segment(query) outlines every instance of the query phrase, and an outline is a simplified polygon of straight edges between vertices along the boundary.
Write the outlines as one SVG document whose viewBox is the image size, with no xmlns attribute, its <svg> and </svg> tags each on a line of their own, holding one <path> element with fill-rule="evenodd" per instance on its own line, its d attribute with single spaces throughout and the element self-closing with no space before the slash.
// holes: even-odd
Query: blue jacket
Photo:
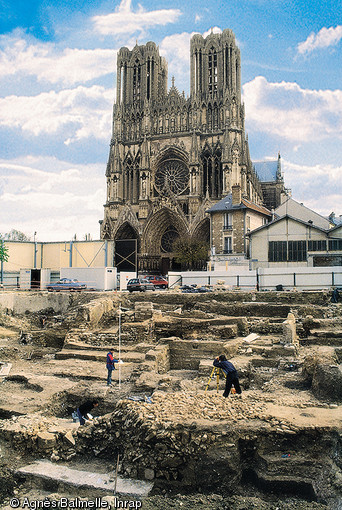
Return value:
<svg viewBox="0 0 342 510">
<path fill-rule="evenodd" d="M 119 360 L 113 358 L 113 356 L 111 352 L 109 351 L 107 354 L 107 359 L 106 363 L 107 369 L 115 370 L 115 367 L 114 363 L 117 363 Z"/>
<path fill-rule="evenodd" d="M 230 374 L 236 373 L 236 370 L 233 364 L 229 361 L 220 361 L 215 359 L 213 363 L 214 366 L 222 369 L 225 374 L 232 373 Z"/>
</svg>

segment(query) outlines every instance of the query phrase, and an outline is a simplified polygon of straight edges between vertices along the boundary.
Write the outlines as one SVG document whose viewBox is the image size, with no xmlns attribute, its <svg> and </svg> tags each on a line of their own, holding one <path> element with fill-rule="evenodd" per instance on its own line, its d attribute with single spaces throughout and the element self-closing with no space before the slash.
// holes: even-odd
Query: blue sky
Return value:
<svg viewBox="0 0 342 510">
<path fill-rule="evenodd" d="M 95 240 L 100 237 L 98 220 L 102 219 L 106 192 L 105 172 L 111 135 L 112 108 L 115 96 L 116 54 L 120 47 L 155 41 L 169 63 L 169 86 L 173 75 L 178 89 L 189 94 L 189 41 L 193 32 L 206 33 L 212 26 L 215 31 L 232 28 L 241 51 L 243 95 L 246 115 L 246 124 L 252 160 L 275 158 L 280 150 L 286 186 L 292 189 L 293 198 L 324 215 L 334 212 L 342 215 L 342 57 L 342 6 L 335 0 L 293 0 L 165 1 L 80 1 L 0 0 L 0 232 L 5 233 L 15 228 L 32 237 L 36 230 L 38 241 L 69 240 L 76 234 L 80 240 L 89 232 Z"/>
</svg>

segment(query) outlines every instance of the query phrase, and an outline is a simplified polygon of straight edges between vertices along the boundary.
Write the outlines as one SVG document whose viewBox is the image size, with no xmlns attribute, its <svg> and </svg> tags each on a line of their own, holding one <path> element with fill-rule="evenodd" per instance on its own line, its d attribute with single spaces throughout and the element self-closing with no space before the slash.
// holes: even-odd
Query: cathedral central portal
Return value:
<svg viewBox="0 0 342 510">
<path fill-rule="evenodd" d="M 205 38 L 197 34 L 192 37 L 190 45 L 190 98 L 178 91 L 173 81 L 169 91 L 167 85 L 167 62 L 160 56 L 158 47 L 152 42 L 140 46 L 136 45 L 131 51 L 126 47 L 119 49 L 117 61 L 117 94 L 113 117 L 113 131 L 106 174 L 107 182 L 107 197 L 101 229 L 101 238 L 115 240 L 136 239 L 138 254 L 138 270 L 145 272 L 165 272 L 176 267 L 173 246 L 176 239 L 183 238 L 210 241 L 210 224 L 206 210 L 229 193 L 233 185 L 239 184 L 243 196 L 257 203 L 262 203 L 262 190 L 252 165 L 244 129 L 244 108 L 241 103 L 240 52 L 236 45 L 233 32 L 228 29 L 219 34 L 210 34 Z"/>
</svg>

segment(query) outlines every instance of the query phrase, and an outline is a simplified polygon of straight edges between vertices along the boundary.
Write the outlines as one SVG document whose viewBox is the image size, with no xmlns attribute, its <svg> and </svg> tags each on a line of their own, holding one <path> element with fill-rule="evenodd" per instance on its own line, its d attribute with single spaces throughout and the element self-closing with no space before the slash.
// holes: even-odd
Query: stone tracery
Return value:
<svg viewBox="0 0 342 510">
<path fill-rule="evenodd" d="M 139 258 L 151 255 L 162 258 L 166 252 L 162 248 L 161 239 L 167 229 L 173 227 L 179 236 L 190 233 L 194 219 L 204 203 L 209 207 L 228 193 L 234 184 L 240 184 L 244 195 L 258 203 L 263 203 L 262 189 L 249 155 L 248 144 L 244 130 L 244 107 L 241 101 L 241 74 L 240 52 L 236 45 L 233 32 L 228 29 L 219 34 L 211 34 L 204 38 L 198 34 L 193 35 L 190 45 L 190 98 L 176 88 L 173 78 L 171 88 L 167 91 L 167 62 L 159 54 L 159 49 L 152 41 L 132 49 L 120 48 L 117 59 L 117 96 L 114 110 L 113 133 L 106 173 L 107 181 L 107 199 L 101 237 L 119 239 L 125 231 L 119 228 L 123 221 L 121 210 L 128 206 L 138 225 L 137 232 L 142 240 L 142 251 Z M 158 200 L 168 197 L 173 219 L 160 222 L 150 220 L 159 212 Z M 200 236 L 209 237 L 209 223 L 204 221 Z M 107 219 L 113 223 L 113 228 L 109 229 Z M 144 269 L 148 270 L 148 264 L 145 259 Z M 167 252 L 170 258 L 172 264 L 172 252 Z"/>
</svg>

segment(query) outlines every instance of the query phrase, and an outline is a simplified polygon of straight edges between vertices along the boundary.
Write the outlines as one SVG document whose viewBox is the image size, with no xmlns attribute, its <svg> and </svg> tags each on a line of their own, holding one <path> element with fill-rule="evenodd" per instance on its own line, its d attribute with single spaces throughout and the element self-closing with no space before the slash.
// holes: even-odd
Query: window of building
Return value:
<svg viewBox="0 0 342 510">
<path fill-rule="evenodd" d="M 140 99 L 141 85 L 141 66 L 140 66 L 138 61 L 136 61 L 133 71 L 133 100 L 135 101 L 139 101 Z"/>
<path fill-rule="evenodd" d="M 330 239 L 329 242 L 329 251 L 335 251 L 342 250 L 342 239 Z"/>
<path fill-rule="evenodd" d="M 208 82 L 209 92 L 214 93 L 212 92 L 217 91 L 218 70 L 217 67 L 217 55 L 215 52 L 214 48 L 212 48 L 209 53 L 208 58 Z"/>
<path fill-rule="evenodd" d="M 309 240 L 308 243 L 308 251 L 326 251 L 327 247 L 327 245 L 326 240 Z"/>
<path fill-rule="evenodd" d="M 232 253 L 232 237 L 224 237 L 224 249 L 223 251 L 225 254 Z"/>
<path fill-rule="evenodd" d="M 269 251 L 268 258 L 270 262 L 282 262 L 287 261 L 287 245 L 286 241 L 272 241 L 270 242 L 269 243 Z"/>
<path fill-rule="evenodd" d="M 233 225 L 233 217 L 232 213 L 225 212 L 223 216 L 223 229 L 226 230 L 231 229 Z"/>
<path fill-rule="evenodd" d="M 150 58 L 148 58 L 147 63 L 147 82 L 146 93 L 148 101 L 150 99 L 151 83 L 151 62 Z"/>
<path fill-rule="evenodd" d="M 275 241 L 269 242 L 269 256 L 268 258 L 270 262 L 285 262 L 287 261 L 292 262 L 307 261 L 307 245 L 306 240 L 299 240 L 297 241 L 288 241 L 288 243 L 285 241 Z"/>
<path fill-rule="evenodd" d="M 305 240 L 303 241 L 289 241 L 288 244 L 288 261 L 305 261 L 307 258 L 306 242 Z"/>
</svg>

